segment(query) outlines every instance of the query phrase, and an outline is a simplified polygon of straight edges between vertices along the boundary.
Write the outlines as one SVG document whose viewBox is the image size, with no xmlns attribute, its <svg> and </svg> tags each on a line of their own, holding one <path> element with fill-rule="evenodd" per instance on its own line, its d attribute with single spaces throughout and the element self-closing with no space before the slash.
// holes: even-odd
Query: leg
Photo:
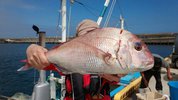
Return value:
<svg viewBox="0 0 178 100">
<path fill-rule="evenodd" d="M 149 84 L 149 81 L 153 74 L 152 71 L 148 70 L 148 71 L 143 72 L 144 74 L 144 76 L 146 80 Z M 142 78 L 140 88 L 147 88 L 148 87 L 145 82 L 144 79 L 144 78 Z"/>
<path fill-rule="evenodd" d="M 162 91 L 162 87 L 161 76 L 161 72 L 159 71 L 155 71 L 154 75 L 156 82 L 156 90 L 158 91 Z"/>
<path fill-rule="evenodd" d="M 73 86 L 74 98 L 74 100 L 85 100 L 85 94 L 83 88 L 83 75 L 75 73 L 71 75 L 72 77 L 71 78 Z"/>
</svg>

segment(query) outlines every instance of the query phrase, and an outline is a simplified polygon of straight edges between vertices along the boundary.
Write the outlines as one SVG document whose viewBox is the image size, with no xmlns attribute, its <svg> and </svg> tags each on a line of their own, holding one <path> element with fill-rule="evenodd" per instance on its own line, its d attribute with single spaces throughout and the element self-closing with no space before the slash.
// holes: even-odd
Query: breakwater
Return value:
<svg viewBox="0 0 178 100">
<path fill-rule="evenodd" d="M 137 36 L 143 40 L 146 44 L 158 44 L 162 45 L 162 44 L 166 45 L 170 45 L 174 44 L 175 40 L 176 33 L 165 33 L 163 34 L 138 34 Z M 38 42 L 38 38 L 0 38 L 0 43 L 34 43 Z M 46 37 L 46 43 L 60 43 L 61 37 Z M 75 37 L 71 37 L 67 40 L 74 38 Z"/>
</svg>

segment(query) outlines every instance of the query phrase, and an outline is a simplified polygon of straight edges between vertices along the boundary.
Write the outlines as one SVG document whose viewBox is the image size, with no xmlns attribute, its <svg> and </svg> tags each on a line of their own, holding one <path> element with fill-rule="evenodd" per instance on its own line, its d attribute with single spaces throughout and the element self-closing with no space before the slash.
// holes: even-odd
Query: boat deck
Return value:
<svg viewBox="0 0 178 100">
<path fill-rule="evenodd" d="M 167 79 L 167 73 L 165 68 L 162 68 L 161 73 L 162 82 L 163 86 L 163 94 L 165 94 L 169 96 L 170 96 L 169 87 L 167 83 L 170 81 Z M 149 85 L 149 86 L 151 89 L 151 91 L 155 91 L 156 92 L 155 86 L 156 82 L 153 76 L 150 80 Z M 171 73 L 173 77 L 173 80 L 178 81 L 178 69 L 175 69 L 171 68 Z M 139 91 L 134 91 L 132 94 L 127 97 L 127 100 L 136 100 L 136 93 Z M 0 96 L 0 100 L 8 100 L 9 97 L 4 96 Z M 13 100 L 15 99 L 10 99 Z"/>
<path fill-rule="evenodd" d="M 136 80 L 132 82 L 126 87 L 124 88 L 124 86 L 120 86 L 120 88 L 123 87 L 122 90 L 123 88 L 123 90 L 117 93 L 114 97 L 114 99 L 123 100 L 134 100 L 138 99 L 136 97 L 136 93 L 138 93 L 138 86 L 139 88 L 138 84 L 140 83 L 139 77 L 137 80 L 139 80 L 137 83 Z M 169 87 L 167 83 L 170 81 L 167 79 L 167 72 L 165 68 L 162 68 L 161 70 L 161 74 L 163 89 L 163 94 L 165 94 L 169 96 L 170 96 L 169 89 Z M 153 76 L 150 80 L 149 85 L 149 86 L 152 92 L 156 92 L 155 86 L 156 82 Z M 175 69 L 171 68 L 171 73 L 173 77 L 173 80 L 178 81 L 178 69 Z M 136 87 L 132 93 L 128 93 L 132 90 L 133 90 L 134 87 Z M 147 89 L 148 93 L 150 90 L 148 89 Z M 117 90 L 117 89 L 118 88 L 114 89 Z"/>
</svg>

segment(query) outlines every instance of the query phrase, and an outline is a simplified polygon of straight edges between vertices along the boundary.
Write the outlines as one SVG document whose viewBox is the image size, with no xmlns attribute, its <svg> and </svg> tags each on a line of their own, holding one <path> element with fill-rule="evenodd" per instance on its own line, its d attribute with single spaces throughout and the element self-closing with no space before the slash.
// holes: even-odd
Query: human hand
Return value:
<svg viewBox="0 0 178 100">
<path fill-rule="evenodd" d="M 29 65 L 35 67 L 37 69 L 42 69 L 49 65 L 50 64 L 45 54 L 48 50 L 44 48 L 41 46 L 35 44 L 31 44 L 27 49 L 26 51 L 27 57 L 27 61 Z"/>
<path fill-rule="evenodd" d="M 173 78 L 173 76 L 171 75 L 167 75 L 167 78 L 170 80 L 174 79 Z"/>
</svg>

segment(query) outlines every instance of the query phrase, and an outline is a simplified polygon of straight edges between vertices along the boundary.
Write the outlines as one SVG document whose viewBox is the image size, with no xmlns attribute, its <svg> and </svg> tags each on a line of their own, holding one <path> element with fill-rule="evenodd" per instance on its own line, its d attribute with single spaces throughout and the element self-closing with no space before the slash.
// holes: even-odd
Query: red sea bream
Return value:
<svg viewBox="0 0 178 100">
<path fill-rule="evenodd" d="M 137 36 L 125 30 L 120 29 L 116 28 L 101 28 L 103 29 L 98 28 L 85 34 L 75 38 L 49 51 L 45 54 L 50 62 L 58 66 L 59 70 L 60 70 L 64 73 L 79 73 L 84 74 L 88 73 L 93 74 L 125 74 L 130 72 L 143 71 L 147 70 L 153 67 L 154 62 L 153 57 L 151 53 L 141 39 L 137 38 Z"/>
</svg>

